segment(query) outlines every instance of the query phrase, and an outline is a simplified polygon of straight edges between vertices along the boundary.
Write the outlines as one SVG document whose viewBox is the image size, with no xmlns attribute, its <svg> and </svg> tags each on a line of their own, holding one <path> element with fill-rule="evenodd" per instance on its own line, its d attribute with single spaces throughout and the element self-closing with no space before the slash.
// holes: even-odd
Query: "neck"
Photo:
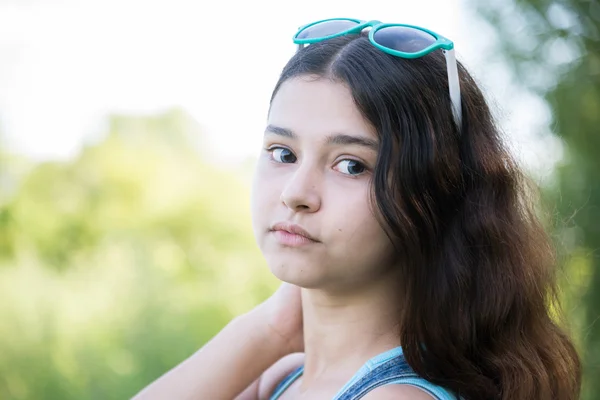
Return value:
<svg viewBox="0 0 600 400">
<path fill-rule="evenodd" d="M 348 293 L 333 293 L 319 289 L 303 289 L 302 300 L 304 322 L 305 360 L 302 387 L 307 388 L 316 381 L 331 380 L 347 381 L 367 360 L 382 352 L 400 345 L 398 324 L 399 312 L 399 305 L 396 276 L 389 274 L 366 286 Z"/>
</svg>

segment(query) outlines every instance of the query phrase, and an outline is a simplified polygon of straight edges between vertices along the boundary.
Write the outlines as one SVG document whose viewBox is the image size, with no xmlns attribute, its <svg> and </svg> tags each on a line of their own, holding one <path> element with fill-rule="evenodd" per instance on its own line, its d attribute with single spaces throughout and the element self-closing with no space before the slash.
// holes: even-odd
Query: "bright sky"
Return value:
<svg viewBox="0 0 600 400">
<path fill-rule="evenodd" d="M 503 109 L 503 121 L 532 164 L 547 163 L 547 155 L 531 148 L 538 146 L 531 132 L 541 129 L 547 121 L 548 113 L 542 103 L 529 96 L 515 97 L 506 72 L 498 64 L 487 63 L 480 50 L 493 43 L 493 35 L 481 25 L 459 0 L 409 0 L 395 1 L 305 0 L 301 3 L 278 0 L 229 1 L 171 0 L 0 0 L 0 133 L 11 150 L 37 159 L 66 158 L 75 155 L 84 140 L 93 139 L 103 132 L 104 117 L 112 112 L 157 112 L 173 106 L 182 106 L 203 126 L 218 159 L 225 162 L 237 161 L 256 154 L 264 128 L 269 96 L 281 69 L 296 49 L 290 39 L 298 26 L 315 20 L 333 17 L 350 17 L 417 24 L 434 30 L 455 41 L 458 55 L 478 78 L 494 102 L 500 103 Z M 543 146 L 557 146 L 547 141 Z"/>
</svg>

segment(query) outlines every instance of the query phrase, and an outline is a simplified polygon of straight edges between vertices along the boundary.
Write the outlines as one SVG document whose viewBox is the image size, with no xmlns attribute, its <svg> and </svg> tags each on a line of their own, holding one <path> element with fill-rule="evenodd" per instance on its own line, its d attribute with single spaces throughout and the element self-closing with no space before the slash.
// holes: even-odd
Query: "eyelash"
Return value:
<svg viewBox="0 0 600 400">
<path fill-rule="evenodd" d="M 349 174 L 341 172 L 342 174 L 353 177 L 357 177 L 366 173 L 370 170 L 363 162 L 353 159 L 347 158 L 339 161 L 335 164 L 338 165 L 344 161 L 350 161 L 355 163 L 360 166 L 364 170 L 359 173 L 355 174 Z M 297 160 L 297 158 L 291 150 L 285 147 L 277 146 L 272 147 L 264 149 L 269 153 L 271 161 L 280 164 L 287 164 L 285 163 L 274 160 L 273 153 L 274 151 L 280 149 L 289 151 Z"/>
</svg>

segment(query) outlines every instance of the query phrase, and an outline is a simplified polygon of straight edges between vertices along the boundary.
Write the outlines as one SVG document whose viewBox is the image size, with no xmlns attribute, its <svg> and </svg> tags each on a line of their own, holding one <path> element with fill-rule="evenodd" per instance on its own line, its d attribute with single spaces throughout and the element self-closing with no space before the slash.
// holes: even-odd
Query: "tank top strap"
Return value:
<svg viewBox="0 0 600 400">
<path fill-rule="evenodd" d="M 346 384 L 334 399 L 337 400 L 356 400 L 360 399 L 368 393 L 378 387 L 391 384 L 402 384 L 411 385 L 419 388 L 432 396 L 436 400 L 457 400 L 457 397 L 453 395 L 448 391 L 422 378 L 413 371 L 406 361 L 402 353 L 398 350 L 395 354 L 391 351 L 383 354 L 393 354 L 393 357 L 379 362 L 367 369 L 363 369 L 357 373 L 353 379 Z"/>
<path fill-rule="evenodd" d="M 333 400 L 359 400 L 369 392 L 378 387 L 391 384 L 402 384 L 411 385 L 419 388 L 429 394 L 436 400 L 456 400 L 460 399 L 449 391 L 426 380 L 417 375 L 408 364 L 405 359 L 401 348 L 399 347 L 383 353 L 369 360 L 339 391 L 336 395 Z M 278 384 L 269 400 L 277 400 L 288 387 L 302 375 L 304 367 L 300 366 L 293 371 L 288 375 Z"/>
<path fill-rule="evenodd" d="M 277 400 L 286 389 L 297 379 L 302 375 L 305 366 L 300 366 L 294 370 L 283 379 L 275 388 L 272 395 L 270 396 L 269 400 Z"/>
</svg>

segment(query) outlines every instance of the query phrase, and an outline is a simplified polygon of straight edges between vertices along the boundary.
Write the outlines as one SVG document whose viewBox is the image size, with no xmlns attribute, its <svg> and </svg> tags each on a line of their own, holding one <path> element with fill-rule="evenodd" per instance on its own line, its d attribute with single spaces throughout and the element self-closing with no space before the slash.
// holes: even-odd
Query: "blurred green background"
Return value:
<svg viewBox="0 0 600 400">
<path fill-rule="evenodd" d="M 101 141 L 85 146 L 77 156 L 67 161 L 36 162 L 16 154 L 0 144 L 0 399 L 126 399 L 196 350 L 232 318 L 266 298 L 278 284 L 268 271 L 252 237 L 249 210 L 249 185 L 253 162 L 229 168 L 209 162 L 203 143 L 204 132 L 190 115 L 178 108 L 150 115 L 110 115 Z M 583 400 L 600 399 L 600 113 L 600 4 L 596 1 L 528 1 L 494 0 L 483 3 L 472 0 L 466 3 L 484 22 L 490 44 L 489 61 L 508 65 L 521 88 L 548 102 L 553 114 L 548 127 L 561 143 L 563 155 L 549 175 L 531 175 L 541 184 L 546 208 L 544 215 L 560 255 L 560 279 L 566 314 L 585 365 Z"/>
<path fill-rule="evenodd" d="M 584 384 L 581 398 L 587 400 L 600 399 L 600 3 L 596 0 L 514 0 L 508 1 L 493 0 L 484 2 L 470 1 L 474 8 L 487 22 L 496 39 L 494 49 L 509 67 L 519 85 L 546 101 L 552 114 L 549 119 L 550 131 L 561 140 L 564 154 L 549 175 L 539 181 L 545 196 L 547 209 L 552 214 L 549 223 L 561 260 L 560 281 L 564 299 L 565 313 L 571 325 L 584 365 Z M 494 56 L 490 55 L 490 62 L 494 61 Z"/>
<path fill-rule="evenodd" d="M 194 121 L 176 109 L 157 116 L 112 116 L 108 135 L 101 143 L 85 148 L 75 160 L 66 163 L 50 162 L 34 165 L 6 154 L 2 156 L 0 222 L 0 399 L 126 399 L 197 349 L 236 315 L 247 310 L 269 294 L 277 284 L 264 265 L 251 233 L 248 202 L 247 171 L 234 172 L 219 170 L 203 162 L 194 148 L 199 131 Z"/>
</svg>

